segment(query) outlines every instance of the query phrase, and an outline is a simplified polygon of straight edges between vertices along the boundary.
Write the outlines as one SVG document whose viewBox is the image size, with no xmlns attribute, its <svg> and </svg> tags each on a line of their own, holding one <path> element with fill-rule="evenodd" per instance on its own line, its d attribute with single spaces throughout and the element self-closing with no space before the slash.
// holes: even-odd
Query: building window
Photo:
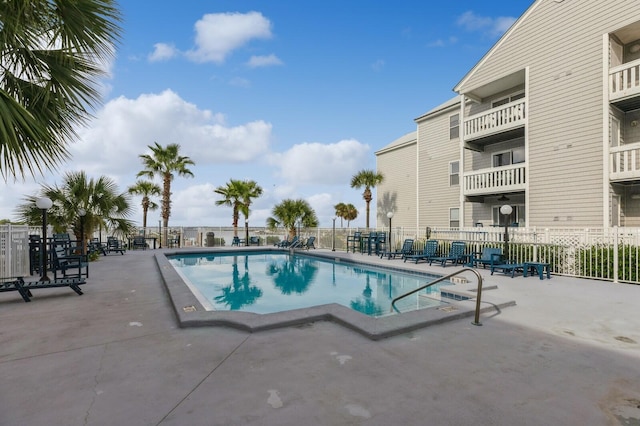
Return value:
<svg viewBox="0 0 640 426">
<path fill-rule="evenodd" d="M 455 139 L 459 137 L 459 114 L 455 114 L 451 116 L 450 117 L 450 139 Z"/>
<path fill-rule="evenodd" d="M 459 161 L 449 162 L 450 187 L 451 186 L 455 186 L 459 185 Z"/>
<path fill-rule="evenodd" d="M 450 221 L 449 227 L 452 228 L 459 228 L 460 224 L 459 215 L 459 208 L 451 208 L 449 209 L 450 213 L 449 215 L 450 217 L 449 221 Z"/>
<path fill-rule="evenodd" d="M 492 108 L 495 108 L 502 105 L 508 104 L 508 103 L 516 101 L 516 100 L 524 98 L 525 95 L 524 92 L 520 92 L 509 96 L 496 100 L 492 102 Z"/>
<path fill-rule="evenodd" d="M 509 225 L 520 226 L 525 226 L 525 205 L 511 205 L 513 210 L 509 218 Z M 500 212 L 500 206 L 492 206 L 492 214 L 493 222 L 494 226 L 503 226 L 506 224 L 504 223 L 505 217 Z"/>
<path fill-rule="evenodd" d="M 492 163 L 493 167 L 497 167 L 506 166 L 512 164 L 525 163 L 525 154 L 524 147 L 514 148 L 514 149 L 510 151 L 506 151 L 493 154 L 492 159 Z"/>
</svg>

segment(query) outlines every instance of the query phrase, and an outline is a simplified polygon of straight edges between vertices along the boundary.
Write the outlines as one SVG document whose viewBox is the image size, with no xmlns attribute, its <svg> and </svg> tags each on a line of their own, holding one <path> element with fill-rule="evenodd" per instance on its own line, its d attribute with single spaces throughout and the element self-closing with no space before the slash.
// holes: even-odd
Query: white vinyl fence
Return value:
<svg viewBox="0 0 640 426">
<path fill-rule="evenodd" d="M 536 261 L 550 263 L 553 274 L 640 284 L 640 228 L 628 228 L 624 227 L 579 229 L 562 228 L 508 227 L 510 259 L 515 262 Z M 390 237 L 393 249 L 398 249 L 406 238 L 415 239 L 414 250 L 422 250 L 427 239 L 439 240 L 441 252 L 446 252 L 451 242 L 457 240 L 466 241 L 468 253 L 479 252 L 484 247 L 504 247 L 505 227 L 439 228 L 420 228 L 392 227 L 390 235 L 388 226 L 375 229 L 337 228 L 302 228 L 296 231 L 304 238 L 316 236 L 315 244 L 317 248 L 345 251 L 347 237 L 355 232 L 383 231 L 387 233 L 387 245 Z M 166 248 L 230 246 L 234 235 L 233 227 L 171 227 L 167 230 L 150 227 L 145 230 L 139 229 L 137 234 L 143 234 L 151 241 L 155 238 L 158 247 Z M 24 226 L 6 226 L 0 226 L 0 277 L 28 275 L 29 270 L 28 233 L 39 233 L 38 229 Z M 263 227 L 239 227 L 236 234 L 243 239 L 246 235 L 259 237 L 262 246 L 270 246 L 286 237 L 286 230 L 271 231 Z M 99 238 L 106 241 L 107 234 L 95 235 L 86 236 Z M 120 237 L 125 241 L 132 236 Z"/>
</svg>

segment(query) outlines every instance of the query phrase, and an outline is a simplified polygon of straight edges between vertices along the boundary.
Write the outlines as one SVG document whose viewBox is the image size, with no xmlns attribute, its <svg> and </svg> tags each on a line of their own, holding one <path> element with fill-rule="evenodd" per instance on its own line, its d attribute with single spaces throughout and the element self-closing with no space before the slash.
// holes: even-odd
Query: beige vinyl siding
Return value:
<svg viewBox="0 0 640 426">
<path fill-rule="evenodd" d="M 415 139 L 414 140 L 392 148 L 382 150 L 376 153 L 377 171 L 384 175 L 384 180 L 376 189 L 377 214 L 376 221 L 376 227 L 383 227 L 388 225 L 387 212 L 394 211 L 392 226 L 416 227 L 416 198 L 417 186 L 416 167 L 417 145 Z"/>
<path fill-rule="evenodd" d="M 602 125 L 609 125 L 602 120 L 603 93 L 602 62 L 604 57 L 602 36 L 639 19 L 623 12 L 631 7 L 627 0 L 582 0 L 578 8 L 573 0 L 557 3 L 553 1 L 539 1 L 531 11 L 463 82 L 458 88 L 463 92 L 483 85 L 502 76 L 529 67 L 528 105 L 529 191 L 529 216 L 527 220 L 529 226 L 599 226 L 603 225 L 603 194 L 610 190 L 603 185 L 603 154 Z"/>
<path fill-rule="evenodd" d="M 419 161 L 418 180 L 419 228 L 440 226 L 441 227 L 449 227 L 449 208 L 459 208 L 460 186 L 462 182 L 462 173 L 460 173 L 460 185 L 450 186 L 449 181 L 449 166 L 451 161 L 460 161 L 460 138 L 449 139 L 449 119 L 452 114 L 459 113 L 459 106 L 455 106 L 445 111 L 434 115 L 421 118 L 418 122 L 418 155 Z"/>
</svg>

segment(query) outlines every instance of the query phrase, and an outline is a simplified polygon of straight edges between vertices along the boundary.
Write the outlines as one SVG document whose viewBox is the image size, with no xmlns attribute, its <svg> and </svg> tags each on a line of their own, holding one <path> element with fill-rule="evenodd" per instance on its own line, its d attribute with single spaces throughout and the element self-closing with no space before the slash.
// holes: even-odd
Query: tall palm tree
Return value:
<svg viewBox="0 0 640 426">
<path fill-rule="evenodd" d="M 380 173 L 370 170 L 363 169 L 353 176 L 351 182 L 351 187 L 358 189 L 364 187 L 363 198 L 366 203 L 366 228 L 369 228 L 370 208 L 370 203 L 372 199 L 372 194 L 371 189 L 384 181 L 384 176 Z"/>
<path fill-rule="evenodd" d="M 179 155 L 180 144 L 168 144 L 165 148 L 156 142 L 154 142 L 154 146 L 148 146 L 152 152 L 151 154 L 143 154 L 139 156 L 141 159 L 145 168 L 137 174 L 137 177 L 145 177 L 152 178 L 157 175 L 163 180 L 161 216 L 163 220 L 164 234 L 164 241 L 167 241 L 167 232 L 168 223 L 171 212 L 171 183 L 174 178 L 174 174 L 185 177 L 192 177 L 193 173 L 187 167 L 196 164 L 188 157 Z"/>
<path fill-rule="evenodd" d="M 121 31 L 121 15 L 115 0 L 78 0 L 34 1 L 12 0 L 0 2 L 0 64 L 2 75 L 0 79 L 0 138 L 0 173 L 5 180 L 9 177 L 23 177 L 27 174 L 34 175 L 52 169 L 68 157 L 67 144 L 78 136 L 76 132 L 90 117 L 90 111 L 98 105 L 100 100 L 99 80 L 107 71 L 103 64 L 113 57 Z"/>
<path fill-rule="evenodd" d="M 129 194 L 136 195 L 141 195 L 142 199 L 141 203 L 143 211 L 143 232 L 146 232 L 147 224 L 147 214 L 149 210 L 156 211 L 159 205 L 150 199 L 151 196 L 160 196 L 162 192 L 161 188 L 156 184 L 154 182 L 142 180 L 138 180 L 136 183 L 128 188 Z"/>
<path fill-rule="evenodd" d="M 242 186 L 242 181 L 233 179 L 230 179 L 225 186 L 219 186 L 213 191 L 224 198 L 215 201 L 215 205 L 223 205 L 232 207 L 232 223 L 234 230 L 234 236 L 238 237 L 238 225 L 240 209 L 243 204 Z"/>
<path fill-rule="evenodd" d="M 272 211 L 272 217 L 267 218 L 267 228 L 274 229 L 281 226 L 288 230 L 290 238 L 296 236 L 296 225 L 299 221 L 303 227 L 318 227 L 318 221 L 316 213 L 307 201 L 300 199 L 296 200 L 286 199 L 279 204 L 275 206 Z"/>
<path fill-rule="evenodd" d="M 248 219 L 250 211 L 250 205 L 252 204 L 252 200 L 261 196 L 263 191 L 263 190 L 255 181 L 251 180 L 247 180 L 242 182 L 240 189 L 240 193 L 242 202 L 241 210 L 245 218 L 245 222 Z"/>
<path fill-rule="evenodd" d="M 43 185 L 39 194 L 25 197 L 25 203 L 18 206 L 16 212 L 19 217 L 32 226 L 38 226 L 41 222 L 42 212 L 35 204 L 36 200 L 44 195 L 53 201 L 53 206 L 47 213 L 48 222 L 52 225 L 54 232 L 63 233 L 68 229 L 72 229 L 76 239 L 81 240 L 81 228 L 86 236 L 91 235 L 99 226 L 104 227 L 114 233 L 124 235 L 129 234 L 134 224 L 127 218 L 132 211 L 128 194 L 119 192 L 117 185 L 112 179 L 102 176 L 96 179 L 88 178 L 83 170 L 78 172 L 69 172 L 65 174 L 61 185 Z M 79 209 L 84 209 L 86 213 L 83 219 L 78 215 Z"/>
</svg>

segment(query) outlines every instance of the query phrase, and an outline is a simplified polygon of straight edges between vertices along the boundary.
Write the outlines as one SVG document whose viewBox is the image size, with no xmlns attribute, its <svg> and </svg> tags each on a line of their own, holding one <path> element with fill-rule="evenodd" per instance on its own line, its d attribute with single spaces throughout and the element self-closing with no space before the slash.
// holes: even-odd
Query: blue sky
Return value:
<svg viewBox="0 0 640 426">
<path fill-rule="evenodd" d="M 41 182 L 58 183 L 65 171 L 84 170 L 91 176 L 110 175 L 124 192 L 142 166 L 138 157 L 152 144 L 180 143 L 182 154 L 194 159 L 193 178 L 174 179 L 171 226 L 230 226 L 231 210 L 215 205 L 214 189 L 233 179 L 254 179 L 264 190 L 264 195 L 253 203 L 249 225 L 263 226 L 274 205 L 286 198 L 305 198 L 317 212 L 321 226 L 330 226 L 335 203 L 353 203 L 361 213 L 351 226 L 364 226 L 366 209 L 359 190 L 350 188 L 350 178 L 362 168 L 375 169 L 375 152 L 415 128 L 414 118 L 455 96 L 452 89 L 531 4 L 532 0 L 501 2 L 456 1 L 439 3 L 437 8 L 425 1 L 377 2 L 360 0 L 311 2 L 269 1 L 157 1 L 121 0 L 124 34 L 113 63 L 109 64 L 110 78 L 104 82 L 104 102 L 87 128 L 79 130 L 80 139 L 70 146 L 72 159 L 50 175 L 5 183 L 0 198 L 0 218 L 14 218 L 14 209 L 25 195 L 36 193 Z M 131 218 L 141 224 L 140 199 L 132 199 L 138 210 Z M 149 213 L 150 224 L 157 223 L 158 211 Z M 375 202 L 372 202 L 371 222 L 375 225 Z"/>
</svg>

